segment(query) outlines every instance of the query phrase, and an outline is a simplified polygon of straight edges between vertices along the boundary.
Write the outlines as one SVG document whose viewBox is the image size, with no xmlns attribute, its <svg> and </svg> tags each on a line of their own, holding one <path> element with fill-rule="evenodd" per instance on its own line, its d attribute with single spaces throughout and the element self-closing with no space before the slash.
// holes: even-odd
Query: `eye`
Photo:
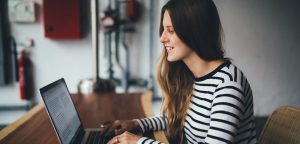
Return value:
<svg viewBox="0 0 300 144">
<path fill-rule="evenodd" d="M 170 34 L 174 33 L 174 30 L 173 29 L 167 29 L 167 32 L 172 33 Z"/>
</svg>

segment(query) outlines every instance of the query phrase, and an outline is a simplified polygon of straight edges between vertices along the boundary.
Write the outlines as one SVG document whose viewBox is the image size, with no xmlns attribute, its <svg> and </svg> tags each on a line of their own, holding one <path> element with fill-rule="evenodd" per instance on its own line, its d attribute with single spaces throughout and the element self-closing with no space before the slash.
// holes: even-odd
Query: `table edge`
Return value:
<svg viewBox="0 0 300 144">
<path fill-rule="evenodd" d="M 0 131 L 0 141 L 4 139 L 7 136 L 13 132 L 19 127 L 22 125 L 30 119 L 44 107 L 44 106 L 43 102 L 39 102 L 38 105 L 37 105 L 25 114 L 20 118 L 11 124 L 10 124 L 4 128 L 4 129 Z"/>
</svg>

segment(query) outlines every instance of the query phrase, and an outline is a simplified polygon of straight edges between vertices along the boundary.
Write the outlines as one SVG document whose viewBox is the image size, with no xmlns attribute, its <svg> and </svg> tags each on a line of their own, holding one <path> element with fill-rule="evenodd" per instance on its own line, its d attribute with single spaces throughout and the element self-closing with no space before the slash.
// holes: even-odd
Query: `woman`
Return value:
<svg viewBox="0 0 300 144">
<path fill-rule="evenodd" d="M 159 142 L 148 138 L 137 136 L 129 132 L 138 131 L 144 132 L 152 130 L 166 130 L 167 137 L 170 143 L 238 143 L 256 143 L 256 134 L 255 125 L 253 117 L 253 99 L 250 86 L 244 74 L 234 65 L 228 59 L 224 58 L 224 53 L 222 49 L 222 28 L 217 10 L 212 0 L 171 0 L 162 7 L 160 30 L 160 41 L 164 46 L 162 56 L 159 65 L 157 78 L 163 93 L 163 112 L 164 116 L 159 117 L 121 121 L 118 120 L 111 124 L 103 125 L 104 129 L 102 134 L 114 131 L 117 136 L 111 139 L 109 143 L 144 143 Z"/>
</svg>

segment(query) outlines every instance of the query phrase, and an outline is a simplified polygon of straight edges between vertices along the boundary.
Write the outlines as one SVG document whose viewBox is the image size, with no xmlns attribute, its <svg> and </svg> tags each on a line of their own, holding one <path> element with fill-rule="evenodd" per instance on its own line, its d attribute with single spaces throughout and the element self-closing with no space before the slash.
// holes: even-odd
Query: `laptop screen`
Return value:
<svg viewBox="0 0 300 144">
<path fill-rule="evenodd" d="M 60 138 L 61 142 L 61 143 L 65 144 L 70 143 L 81 123 L 74 105 L 66 85 L 64 79 L 61 79 L 46 86 L 40 90 L 43 99 L 49 115 L 54 126 Z"/>
</svg>

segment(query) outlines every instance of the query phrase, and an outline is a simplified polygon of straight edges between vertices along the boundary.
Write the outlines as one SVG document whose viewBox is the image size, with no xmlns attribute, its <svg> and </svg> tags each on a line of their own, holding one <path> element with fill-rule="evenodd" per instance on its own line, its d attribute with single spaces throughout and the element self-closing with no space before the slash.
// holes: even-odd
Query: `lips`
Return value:
<svg viewBox="0 0 300 144">
<path fill-rule="evenodd" d="M 166 49 L 168 53 L 175 48 L 170 46 L 165 46 Z"/>
</svg>

